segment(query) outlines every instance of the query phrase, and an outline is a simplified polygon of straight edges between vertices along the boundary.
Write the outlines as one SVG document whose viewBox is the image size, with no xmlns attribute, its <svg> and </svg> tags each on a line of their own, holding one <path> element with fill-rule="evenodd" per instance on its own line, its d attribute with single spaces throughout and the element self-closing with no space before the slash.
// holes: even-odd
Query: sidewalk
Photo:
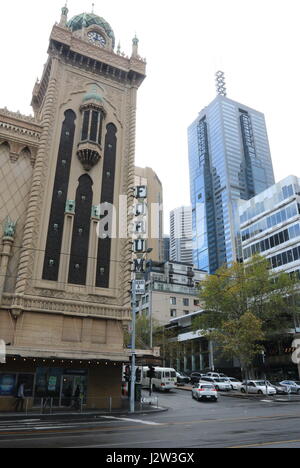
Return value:
<svg viewBox="0 0 300 468">
<path fill-rule="evenodd" d="M 135 414 L 139 414 L 163 412 L 168 410 L 168 408 L 157 405 L 136 402 L 134 414 L 130 412 L 129 401 L 124 400 L 122 408 L 107 410 L 85 410 L 81 411 L 68 410 L 65 408 L 53 408 L 52 411 L 46 407 L 42 413 L 39 407 L 26 412 L 4 412 L 0 413 L 0 421 L 21 420 L 25 419 L 28 420 L 39 418 L 40 419 L 48 419 L 60 417 L 70 419 L 86 417 L 94 418 L 100 416 L 127 416 Z"/>
</svg>

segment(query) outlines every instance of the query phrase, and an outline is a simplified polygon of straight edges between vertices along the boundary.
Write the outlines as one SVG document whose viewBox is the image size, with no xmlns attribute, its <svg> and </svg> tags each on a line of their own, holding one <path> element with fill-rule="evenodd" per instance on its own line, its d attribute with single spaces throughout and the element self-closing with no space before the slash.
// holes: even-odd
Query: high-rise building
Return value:
<svg viewBox="0 0 300 468">
<path fill-rule="evenodd" d="M 245 262 L 255 254 L 262 255 L 269 259 L 272 268 L 274 272 L 282 272 L 295 273 L 300 278 L 300 179 L 295 176 L 289 176 L 248 201 L 240 201 L 238 205 L 238 210 L 240 226 L 241 257 Z"/>
<path fill-rule="evenodd" d="M 147 242 L 147 248 L 153 250 L 148 255 L 148 259 L 153 261 L 160 262 L 164 261 L 163 219 L 163 189 L 162 184 L 156 173 L 151 168 L 147 167 L 145 168 L 135 167 L 135 186 L 145 186 L 147 195 L 145 199 L 145 204 L 146 212 L 144 217 L 145 221 L 143 223 L 141 235 Z"/>
<path fill-rule="evenodd" d="M 132 191 L 134 186 L 136 111 L 137 90 L 145 78 L 145 62 L 138 54 L 138 39 L 134 37 L 130 59 L 115 46 L 115 35 L 107 21 L 93 13 L 83 13 L 68 20 L 68 9 L 64 6 L 59 24 L 55 24 L 51 32 L 47 61 L 41 79 L 34 86 L 32 101 L 34 118 L 5 110 L 0 110 L 0 222 L 3 227 L 0 231 L 0 338 L 11 344 L 7 349 L 7 363 L 0 368 L 0 383 L 4 373 L 8 375 L 4 401 L 0 399 L 0 410 L 5 404 L 10 408 L 13 401 L 15 387 L 25 379 L 29 406 L 40 405 L 40 398 L 52 396 L 56 405 L 63 406 L 79 385 L 84 398 L 84 404 L 92 408 L 101 407 L 105 398 L 112 394 L 115 407 L 121 407 L 121 385 L 122 363 L 130 358 L 124 351 L 123 329 L 131 319 L 131 305 L 127 287 L 130 281 L 131 241 L 126 230 L 131 220 Z M 125 225 L 125 235 L 113 235 L 112 225 L 117 223 Z M 117 213 L 124 213 L 113 223 L 113 207 Z"/>
<path fill-rule="evenodd" d="M 237 259 L 235 242 L 237 226 L 234 221 L 235 217 L 236 201 L 240 199 L 248 200 L 275 183 L 265 120 L 263 113 L 227 98 L 224 82 L 221 71 L 218 75 L 218 95 L 209 105 L 200 112 L 197 118 L 188 129 L 190 180 L 190 188 L 192 208 L 193 240 L 193 262 L 197 268 L 213 273 L 224 264 L 230 264 Z"/>
<path fill-rule="evenodd" d="M 182 206 L 171 211 L 170 216 L 170 260 L 172 261 L 193 264 L 193 260 L 192 229 L 192 210 L 191 206 Z"/>
</svg>

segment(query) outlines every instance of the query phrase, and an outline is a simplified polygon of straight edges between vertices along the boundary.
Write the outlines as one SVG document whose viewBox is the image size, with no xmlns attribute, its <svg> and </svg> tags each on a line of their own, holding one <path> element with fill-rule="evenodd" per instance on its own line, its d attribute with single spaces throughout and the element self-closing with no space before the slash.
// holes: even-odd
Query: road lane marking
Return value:
<svg viewBox="0 0 300 468">
<path fill-rule="evenodd" d="M 166 424 L 157 423 L 149 421 L 142 420 L 129 418 L 114 417 L 108 416 L 103 416 L 104 419 L 110 419 L 124 421 L 129 422 L 133 422 L 148 425 L 156 425 L 161 426 Z"/>
</svg>

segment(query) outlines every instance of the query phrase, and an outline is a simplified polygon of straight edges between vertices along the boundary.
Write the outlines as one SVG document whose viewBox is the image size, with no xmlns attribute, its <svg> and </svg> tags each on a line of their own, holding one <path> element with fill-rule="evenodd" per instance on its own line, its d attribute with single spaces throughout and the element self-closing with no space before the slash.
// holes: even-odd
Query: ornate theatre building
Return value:
<svg viewBox="0 0 300 468">
<path fill-rule="evenodd" d="M 55 406 L 62 406 L 78 387 L 88 408 L 103 407 L 108 397 L 112 397 L 113 407 L 121 405 L 121 386 L 122 364 L 126 359 L 123 348 L 123 331 L 131 317 L 129 288 L 130 276 L 131 244 L 127 236 L 113 238 L 107 234 L 97 235 L 97 225 L 108 213 L 100 207 L 106 203 L 113 204 L 119 214 L 120 203 L 125 205 L 124 215 L 116 217 L 116 233 L 121 224 L 128 226 L 134 176 L 137 90 L 145 78 L 145 61 L 138 56 L 138 39 L 134 38 L 131 58 L 115 49 L 115 34 L 106 20 L 92 13 L 79 15 L 68 21 L 68 8 L 62 8 L 61 22 L 54 26 L 51 33 L 47 61 L 40 81 L 35 84 L 32 99 L 34 117 L 28 117 L 4 109 L 0 110 L 0 337 L 6 344 L 6 364 L 0 364 L 0 410 L 11 409 L 14 402 L 15 389 L 22 381 L 31 406 L 39 405 L 41 398 L 52 398 Z"/>
</svg>

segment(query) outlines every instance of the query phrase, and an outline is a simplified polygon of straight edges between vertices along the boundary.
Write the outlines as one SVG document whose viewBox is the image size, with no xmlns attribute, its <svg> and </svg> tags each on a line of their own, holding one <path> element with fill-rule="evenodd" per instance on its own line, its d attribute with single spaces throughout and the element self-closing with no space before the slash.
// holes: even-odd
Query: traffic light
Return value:
<svg viewBox="0 0 300 468">
<path fill-rule="evenodd" d="M 140 383 L 141 379 L 141 369 L 137 368 L 136 371 L 136 383 Z"/>
<path fill-rule="evenodd" d="M 153 366 L 149 366 L 149 371 L 147 371 L 147 377 L 151 379 L 155 377 L 155 368 Z"/>
<path fill-rule="evenodd" d="M 129 365 L 126 365 L 124 374 L 124 378 L 126 382 L 129 382 L 131 379 L 131 369 Z"/>
</svg>

